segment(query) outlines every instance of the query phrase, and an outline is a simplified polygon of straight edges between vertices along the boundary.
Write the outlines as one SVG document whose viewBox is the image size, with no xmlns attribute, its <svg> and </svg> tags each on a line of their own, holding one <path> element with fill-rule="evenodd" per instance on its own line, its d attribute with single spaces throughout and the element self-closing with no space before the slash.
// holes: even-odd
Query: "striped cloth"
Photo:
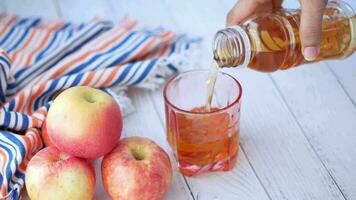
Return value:
<svg viewBox="0 0 356 200">
<path fill-rule="evenodd" d="M 150 30 L 137 28 L 136 23 L 125 18 L 118 24 L 114 26 L 108 21 L 94 20 L 88 23 L 77 25 L 60 21 L 56 22 L 46 22 L 39 18 L 22 18 L 17 16 L 1 14 L 0 19 L 0 47 L 4 50 L 0 50 L 0 198 L 13 199 L 19 199 L 21 189 L 24 184 L 26 165 L 31 158 L 43 145 L 41 140 L 40 129 L 53 99 L 60 91 L 73 86 L 84 85 L 103 89 L 115 87 L 117 91 L 119 103 L 125 114 L 129 108 L 130 103 L 125 93 L 126 86 L 135 86 L 152 89 L 156 88 L 168 76 L 177 71 L 180 66 L 188 64 L 187 60 L 192 48 L 199 41 L 190 39 L 183 35 L 176 35 L 172 32 L 159 28 Z"/>
</svg>

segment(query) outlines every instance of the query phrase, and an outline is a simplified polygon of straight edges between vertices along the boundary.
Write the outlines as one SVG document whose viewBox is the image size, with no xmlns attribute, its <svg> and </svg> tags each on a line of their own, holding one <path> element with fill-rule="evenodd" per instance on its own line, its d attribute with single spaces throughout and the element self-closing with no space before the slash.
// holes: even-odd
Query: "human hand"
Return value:
<svg viewBox="0 0 356 200">
<path fill-rule="evenodd" d="M 311 61 L 315 59 L 319 54 L 321 39 L 322 19 L 325 8 L 328 0 L 300 0 L 301 8 L 301 17 L 300 32 L 302 47 L 302 51 L 303 55 L 306 60 Z M 238 24 L 242 22 L 252 15 L 256 13 L 265 12 L 271 12 L 274 10 L 281 8 L 282 0 L 239 0 L 229 12 L 227 16 L 227 26 Z"/>
</svg>

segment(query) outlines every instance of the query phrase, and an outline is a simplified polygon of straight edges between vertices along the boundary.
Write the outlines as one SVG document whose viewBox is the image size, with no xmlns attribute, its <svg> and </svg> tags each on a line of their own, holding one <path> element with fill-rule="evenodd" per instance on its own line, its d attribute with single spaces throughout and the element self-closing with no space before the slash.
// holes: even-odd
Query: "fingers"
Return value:
<svg viewBox="0 0 356 200">
<path fill-rule="evenodd" d="M 230 26 L 235 25 L 240 23 L 254 12 L 257 6 L 258 5 L 254 2 L 256 1 L 243 0 L 239 0 L 229 12 L 227 16 L 227 23 L 226 21 L 227 26 Z"/>
<path fill-rule="evenodd" d="M 267 12 L 271 12 L 272 10 L 281 8 L 281 5 L 283 0 L 239 0 L 230 11 L 227 16 L 227 26 L 235 25 L 241 23 L 249 17 L 256 13 Z"/>
<path fill-rule="evenodd" d="M 327 0 L 301 0 L 301 18 L 300 31 L 302 46 L 302 51 L 303 55 L 306 60 L 311 61 L 315 59 L 319 54 L 321 40 L 322 20 L 323 14 L 326 6 Z"/>
</svg>

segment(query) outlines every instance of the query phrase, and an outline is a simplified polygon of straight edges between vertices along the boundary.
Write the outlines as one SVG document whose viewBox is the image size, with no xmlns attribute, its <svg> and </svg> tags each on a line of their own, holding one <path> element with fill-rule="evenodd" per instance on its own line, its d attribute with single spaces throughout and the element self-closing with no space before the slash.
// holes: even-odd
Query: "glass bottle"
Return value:
<svg viewBox="0 0 356 200">
<path fill-rule="evenodd" d="M 271 13 L 265 13 L 259 14 L 247 20 L 240 26 L 236 26 L 228 27 L 217 32 L 214 39 L 213 46 L 214 60 L 218 63 L 219 67 L 235 67 L 246 66 L 257 71 L 268 72 L 272 72 L 281 69 L 286 69 L 303 64 L 328 59 L 342 59 L 352 54 L 356 49 L 356 17 L 355 13 L 351 7 L 343 1 L 329 1 L 323 16 L 322 29 L 322 39 L 319 56 L 313 61 L 308 61 L 304 59 L 301 50 L 301 45 L 299 31 L 300 18 L 301 10 L 282 9 Z"/>
</svg>

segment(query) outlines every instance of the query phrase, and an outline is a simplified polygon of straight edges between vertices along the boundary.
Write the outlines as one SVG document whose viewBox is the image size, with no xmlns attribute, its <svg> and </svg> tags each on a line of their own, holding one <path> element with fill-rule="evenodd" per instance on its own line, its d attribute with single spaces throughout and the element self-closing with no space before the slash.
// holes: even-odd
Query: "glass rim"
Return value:
<svg viewBox="0 0 356 200">
<path fill-rule="evenodd" d="M 164 101 L 166 105 L 166 103 L 174 109 L 181 112 L 190 114 L 194 115 L 198 115 L 213 114 L 222 112 L 227 110 L 236 104 L 239 103 L 242 96 L 242 91 L 243 93 L 242 87 L 239 81 L 235 78 L 227 73 L 220 71 L 217 73 L 220 74 L 225 75 L 232 79 L 237 85 L 238 86 L 239 94 L 232 102 L 222 108 L 220 108 L 217 110 L 206 112 L 194 112 L 180 108 L 175 105 L 168 99 L 167 94 L 169 85 L 177 78 L 180 76 L 190 73 L 197 72 L 209 72 L 209 70 L 207 69 L 192 69 L 194 70 L 189 70 L 178 73 L 169 78 L 167 82 L 165 83 L 163 91 Z"/>
</svg>

